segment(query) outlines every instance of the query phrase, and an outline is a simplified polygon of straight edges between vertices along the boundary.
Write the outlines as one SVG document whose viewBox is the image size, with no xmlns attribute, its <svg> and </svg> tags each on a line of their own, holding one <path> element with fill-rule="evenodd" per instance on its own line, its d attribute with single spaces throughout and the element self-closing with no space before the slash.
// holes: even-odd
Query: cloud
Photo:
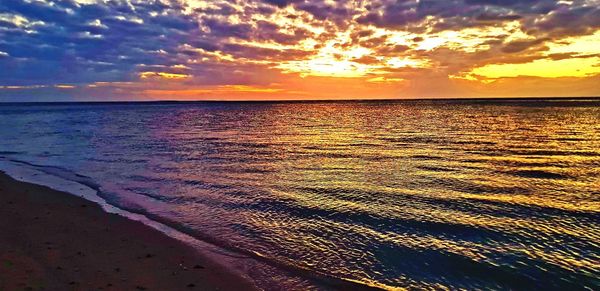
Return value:
<svg viewBox="0 0 600 291">
<path fill-rule="evenodd" d="M 48 86 L 31 93 L 52 92 L 56 84 L 77 85 L 69 97 L 91 89 L 85 85 L 107 82 L 116 85 L 103 93 L 120 94 L 115 88 L 123 85 L 122 92 L 142 92 L 143 87 L 167 87 L 172 91 L 172 86 L 267 86 L 275 84 L 302 82 L 308 76 L 351 77 L 390 82 L 415 83 L 445 79 L 444 83 L 453 82 L 457 76 L 468 76 L 472 70 L 494 64 L 525 64 L 544 59 L 555 61 L 574 58 L 591 61 L 593 57 L 584 58 L 580 48 L 555 53 L 551 48 L 581 37 L 595 35 L 600 28 L 600 0 L 555 1 L 547 0 L 450 0 L 446 1 L 424 0 L 327 1 L 323 0 L 225 0 L 203 1 L 165 0 L 144 1 L 140 0 L 117 1 L 31 0 L 31 1 L 0 1 L 0 86 Z"/>
<path fill-rule="evenodd" d="M 0 10 L 4 13 L 25 19 L 29 22 L 39 22 L 35 25 L 24 29 L 5 30 L 1 32 L 4 41 L 0 43 L 0 48 L 13 57 L 4 61 L 3 65 L 13 69 L 0 73 L 0 82 L 22 84 L 32 83 L 41 84 L 57 82 L 66 82 L 81 83 L 97 81 L 114 81 L 131 79 L 138 64 L 152 64 L 169 63 L 169 57 L 158 52 L 172 50 L 195 28 L 192 18 L 181 13 L 181 6 L 138 3 L 133 9 L 127 5 L 114 2 L 82 5 L 69 1 L 52 2 L 53 6 L 44 1 L 23 2 L 19 1 L 5 1 L 0 4 Z M 153 18 L 152 13 L 158 13 Z"/>
<path fill-rule="evenodd" d="M 514 41 L 506 44 L 502 47 L 501 51 L 507 53 L 517 53 L 531 48 L 539 45 L 543 43 L 549 39 L 533 39 L 535 40 L 530 40 Z"/>
</svg>

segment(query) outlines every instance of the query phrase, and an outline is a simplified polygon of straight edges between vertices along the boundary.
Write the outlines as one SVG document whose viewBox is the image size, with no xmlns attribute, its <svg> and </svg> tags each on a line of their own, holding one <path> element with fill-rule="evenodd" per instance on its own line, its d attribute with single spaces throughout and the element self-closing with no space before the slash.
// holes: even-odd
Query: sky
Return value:
<svg viewBox="0 0 600 291">
<path fill-rule="evenodd" d="M 600 96 L 600 0 L 408 0 L 404 1 L 318 0 L 221 0 L 209 1 L 187 0 L 160 1 L 122 0 L 0 0 L 0 101 L 104 101 L 127 100 L 235 100 L 415 98 L 578 96 Z"/>
</svg>

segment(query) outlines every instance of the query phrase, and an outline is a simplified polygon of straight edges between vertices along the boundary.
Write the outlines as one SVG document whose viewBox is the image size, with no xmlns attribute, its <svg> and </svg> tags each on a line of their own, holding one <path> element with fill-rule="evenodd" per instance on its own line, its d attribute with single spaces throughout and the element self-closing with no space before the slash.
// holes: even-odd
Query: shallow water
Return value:
<svg viewBox="0 0 600 291">
<path fill-rule="evenodd" d="M 100 188 L 99 195 L 115 206 L 140 213 L 219 246 L 257 258 L 293 274 L 317 273 L 383 287 L 521 289 L 539 288 L 600 289 L 600 104 L 599 100 L 475 101 L 456 101 L 253 103 L 196 103 L 0 105 L 0 156 L 44 167 L 48 173 L 67 174 Z M 306 288 L 310 280 L 279 280 L 282 287 Z"/>
</svg>

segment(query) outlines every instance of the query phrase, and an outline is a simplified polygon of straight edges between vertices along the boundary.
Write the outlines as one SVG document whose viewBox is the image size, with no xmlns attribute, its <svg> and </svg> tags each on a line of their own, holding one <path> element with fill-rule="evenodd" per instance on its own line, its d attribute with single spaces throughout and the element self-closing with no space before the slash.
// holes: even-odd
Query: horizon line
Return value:
<svg viewBox="0 0 600 291">
<path fill-rule="evenodd" d="M 63 101 L 0 101 L 0 104 L 59 104 L 80 103 L 91 104 L 148 103 L 240 103 L 307 103 L 330 102 L 379 102 L 386 101 L 391 102 L 414 101 L 537 101 L 574 100 L 589 100 L 600 101 L 600 96 L 565 96 L 555 97 L 530 96 L 526 97 L 439 97 L 417 98 L 364 98 L 342 99 L 263 99 L 212 99 L 180 100 L 167 99 L 159 100 L 89 100 L 75 101 L 77 100 Z"/>
</svg>

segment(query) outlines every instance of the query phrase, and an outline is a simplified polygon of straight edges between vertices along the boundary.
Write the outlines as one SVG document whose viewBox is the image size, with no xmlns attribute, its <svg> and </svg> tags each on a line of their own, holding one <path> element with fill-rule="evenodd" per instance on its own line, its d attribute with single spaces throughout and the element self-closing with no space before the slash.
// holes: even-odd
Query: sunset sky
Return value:
<svg viewBox="0 0 600 291">
<path fill-rule="evenodd" d="M 186 100 L 404 98 L 471 97 L 572 96 L 600 96 L 600 0 L 553 1 L 545 0 L 479 0 L 335 1 L 325 0 L 185 1 L 7 0 L 0 2 L 0 101 L 127 100 Z"/>
</svg>

